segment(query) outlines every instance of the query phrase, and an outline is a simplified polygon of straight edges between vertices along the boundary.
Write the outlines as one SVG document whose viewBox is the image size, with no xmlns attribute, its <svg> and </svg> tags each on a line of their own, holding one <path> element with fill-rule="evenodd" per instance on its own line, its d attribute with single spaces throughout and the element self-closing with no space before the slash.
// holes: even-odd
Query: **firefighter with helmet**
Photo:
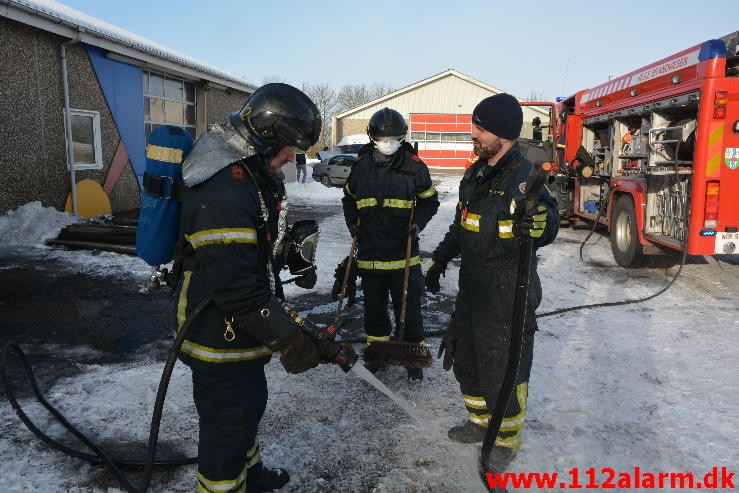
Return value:
<svg viewBox="0 0 739 493">
<path fill-rule="evenodd" d="M 268 391 L 264 368 L 274 351 L 280 351 L 283 365 L 289 373 L 300 373 L 316 366 L 321 358 L 319 347 L 282 309 L 283 294 L 278 274 L 280 267 L 275 261 L 276 245 L 284 230 L 282 165 L 294 159 L 296 147 L 305 151 L 317 141 L 321 128 L 321 118 L 315 104 L 299 90 L 286 84 L 267 84 L 256 90 L 239 111 L 231 114 L 228 122 L 214 124 L 200 137 L 183 163 L 184 190 L 181 218 L 182 243 L 178 249 L 183 272 L 176 289 L 178 332 L 188 320 L 192 324 L 183 343 L 180 359 L 192 369 L 193 395 L 199 418 L 197 489 L 202 492 L 271 491 L 289 482 L 287 470 L 266 468 L 261 461 L 257 429 L 266 407 Z M 213 301 L 197 316 L 193 310 L 209 297 Z"/>
<path fill-rule="evenodd" d="M 424 290 L 419 254 L 418 236 L 438 210 L 439 200 L 427 167 L 414 152 L 413 147 L 405 141 L 408 127 L 402 115 L 393 109 L 384 108 L 371 115 L 367 131 L 371 141 L 360 149 L 345 186 L 342 200 L 345 220 L 351 234 L 358 237 L 357 264 L 364 294 L 364 324 L 368 343 L 390 340 L 391 325 L 388 310 L 388 295 L 392 300 L 396 326 L 399 322 L 402 301 L 408 236 L 411 235 L 412 247 L 408 285 L 404 338 L 406 342 L 422 343 L 424 331 L 421 310 L 421 301 Z M 408 368 L 408 379 L 423 380 L 422 369 Z M 367 368 L 374 372 L 380 369 L 379 365 L 368 363 Z"/>
<path fill-rule="evenodd" d="M 464 174 L 459 186 L 459 200 L 454 219 L 444 238 L 433 253 L 433 262 L 426 275 L 426 286 L 433 294 L 440 290 L 440 277 L 451 259 L 460 256 L 459 289 L 451 322 L 440 347 L 440 356 L 444 354 L 444 370 L 453 368 L 468 415 L 466 424 L 449 429 L 448 437 L 455 441 L 465 443 L 482 442 L 506 373 L 515 295 L 520 245 L 519 236 L 523 233 L 533 237 L 535 249 L 553 241 L 558 231 L 559 220 L 557 203 L 544 187 L 539 198 L 536 214 L 522 214 L 525 187 L 532 165 L 521 153 L 518 141 L 524 117 L 519 102 L 509 94 L 499 94 L 482 100 L 473 111 L 471 136 L 478 159 Z M 526 413 L 529 375 L 532 363 L 534 332 L 537 328 L 535 311 L 542 298 L 541 284 L 536 269 L 536 255 L 532 257 L 523 343 L 516 385 L 505 413 L 492 455 L 496 464 L 505 465 L 519 447 Z"/>
</svg>

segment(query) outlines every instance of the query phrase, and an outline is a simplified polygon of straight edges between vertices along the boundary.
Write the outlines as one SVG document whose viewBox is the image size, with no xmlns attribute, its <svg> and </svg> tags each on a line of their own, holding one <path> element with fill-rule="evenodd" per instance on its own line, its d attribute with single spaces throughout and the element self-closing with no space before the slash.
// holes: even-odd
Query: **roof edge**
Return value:
<svg viewBox="0 0 739 493">
<path fill-rule="evenodd" d="M 379 98 L 375 99 L 356 107 L 335 115 L 336 119 L 340 119 L 365 109 L 380 102 L 410 91 L 433 82 L 449 75 L 455 76 L 473 84 L 495 93 L 504 93 L 505 91 L 480 81 L 451 68 L 431 76 L 427 78 L 399 89 Z M 524 99 L 515 96 L 520 102 Z"/>
<path fill-rule="evenodd" d="M 132 40 L 119 39 L 101 29 L 93 29 L 60 16 L 56 16 L 43 10 L 34 8 L 14 0 L 0 0 L 0 15 L 21 23 L 95 46 L 131 59 L 129 63 L 145 66 L 159 66 L 168 70 L 196 80 L 204 80 L 250 93 L 255 91 L 256 87 L 243 80 L 229 74 L 207 66 L 193 59 L 191 63 L 187 60 L 152 46 L 147 47 L 142 43 L 136 43 Z"/>
</svg>

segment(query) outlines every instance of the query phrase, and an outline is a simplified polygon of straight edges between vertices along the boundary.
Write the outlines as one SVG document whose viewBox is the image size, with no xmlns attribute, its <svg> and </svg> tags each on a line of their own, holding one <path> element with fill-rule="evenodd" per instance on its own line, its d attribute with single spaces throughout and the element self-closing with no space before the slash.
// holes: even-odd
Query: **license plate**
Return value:
<svg viewBox="0 0 739 493">
<path fill-rule="evenodd" d="M 734 254 L 739 253 L 739 232 L 735 233 L 718 232 L 715 241 L 715 254 Z"/>
</svg>

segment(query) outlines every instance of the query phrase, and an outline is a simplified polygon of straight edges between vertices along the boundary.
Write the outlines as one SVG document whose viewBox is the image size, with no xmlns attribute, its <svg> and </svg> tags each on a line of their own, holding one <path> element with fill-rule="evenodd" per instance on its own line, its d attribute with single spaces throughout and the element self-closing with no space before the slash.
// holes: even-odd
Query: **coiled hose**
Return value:
<svg viewBox="0 0 739 493">
<path fill-rule="evenodd" d="M 158 389 L 151 421 L 146 458 L 117 458 L 111 457 L 91 439 L 73 425 L 55 408 L 47 401 L 40 390 L 30 365 L 20 347 L 12 342 L 4 346 L 0 363 L 0 373 L 8 399 L 15 411 L 30 431 L 50 447 L 71 456 L 96 464 L 104 464 L 109 468 L 123 487 L 130 493 L 147 492 L 155 466 L 177 466 L 197 463 L 197 457 L 166 460 L 156 460 L 159 430 L 165 397 L 173 369 L 186 335 L 194 320 L 210 303 L 212 299 L 207 299 L 197 306 L 180 330 L 169 353 L 164 366 Z M 67 446 L 53 439 L 41 431 L 31 420 L 20 406 L 11 387 L 6 370 L 8 356 L 11 351 L 15 352 L 24 366 L 37 399 L 64 427 L 90 449 L 94 454 L 83 452 Z M 121 471 L 119 467 L 144 467 L 142 486 L 137 487 L 130 482 Z"/>
</svg>

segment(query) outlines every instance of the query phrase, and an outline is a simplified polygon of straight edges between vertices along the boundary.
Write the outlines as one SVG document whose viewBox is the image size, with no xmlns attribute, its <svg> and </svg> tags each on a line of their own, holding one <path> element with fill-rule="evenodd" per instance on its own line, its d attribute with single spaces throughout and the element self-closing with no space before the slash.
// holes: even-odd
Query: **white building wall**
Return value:
<svg viewBox="0 0 739 493">
<path fill-rule="evenodd" d="M 389 107 L 398 111 L 408 120 L 410 113 L 430 113 L 471 114 L 475 106 L 484 98 L 496 94 L 494 92 L 450 74 L 442 78 L 432 81 L 425 85 L 380 102 L 355 113 L 344 116 L 343 119 L 360 119 L 369 120 L 372 114 L 385 107 Z"/>
</svg>

